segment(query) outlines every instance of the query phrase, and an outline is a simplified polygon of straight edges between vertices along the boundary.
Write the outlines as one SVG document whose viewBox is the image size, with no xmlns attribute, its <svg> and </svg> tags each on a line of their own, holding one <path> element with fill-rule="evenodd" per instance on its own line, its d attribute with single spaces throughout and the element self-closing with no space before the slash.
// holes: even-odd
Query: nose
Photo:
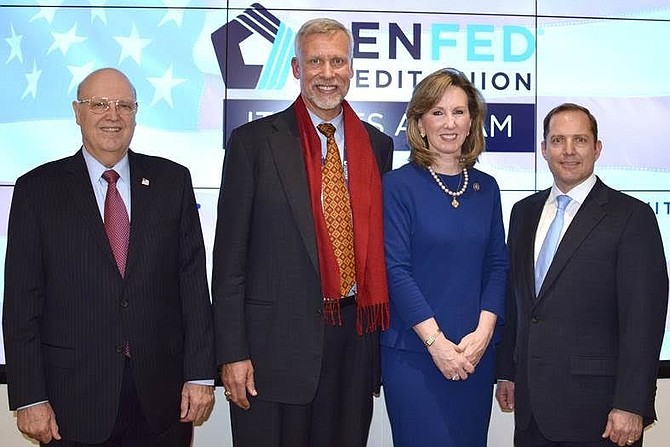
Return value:
<svg viewBox="0 0 670 447">
<path fill-rule="evenodd" d="M 569 139 L 568 139 L 565 144 L 564 147 L 564 152 L 569 155 L 575 153 L 575 147 L 574 142 Z"/>
<path fill-rule="evenodd" d="M 111 101 L 108 103 L 109 107 L 108 114 L 109 114 L 111 118 L 115 120 L 118 119 L 119 114 L 118 114 L 116 102 L 112 101 Z"/>
<path fill-rule="evenodd" d="M 456 125 L 456 117 L 449 113 L 447 113 L 443 116 L 445 116 L 445 126 L 448 128 L 454 128 Z"/>
<path fill-rule="evenodd" d="M 329 78 L 333 76 L 334 69 L 331 64 L 331 61 L 327 60 L 322 64 L 321 76 L 324 77 Z"/>
</svg>

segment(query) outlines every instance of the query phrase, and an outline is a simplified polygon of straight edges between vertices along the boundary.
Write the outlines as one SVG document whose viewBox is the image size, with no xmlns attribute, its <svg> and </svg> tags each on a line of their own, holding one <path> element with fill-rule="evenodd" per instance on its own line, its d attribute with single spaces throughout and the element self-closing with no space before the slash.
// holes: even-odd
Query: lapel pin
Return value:
<svg viewBox="0 0 670 447">
<path fill-rule="evenodd" d="M 144 178 L 141 179 L 141 184 L 144 186 L 149 186 L 150 183 L 148 179 Z"/>
<path fill-rule="evenodd" d="M 476 192 L 480 190 L 480 184 L 477 182 L 476 181 L 473 185 L 473 190 Z"/>
</svg>

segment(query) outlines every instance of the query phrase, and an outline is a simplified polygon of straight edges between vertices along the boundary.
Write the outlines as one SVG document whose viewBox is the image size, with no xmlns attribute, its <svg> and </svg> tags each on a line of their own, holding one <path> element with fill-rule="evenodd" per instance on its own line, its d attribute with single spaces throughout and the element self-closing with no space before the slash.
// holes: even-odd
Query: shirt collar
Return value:
<svg viewBox="0 0 670 447">
<path fill-rule="evenodd" d="M 329 121 L 325 121 L 312 112 L 308 108 L 308 112 L 313 124 L 315 127 L 320 124 L 328 122 L 332 124 L 336 129 L 336 133 L 339 133 L 343 131 L 343 114 L 342 109 L 336 117 Z"/>
<path fill-rule="evenodd" d="M 83 147 L 82 153 L 92 182 L 99 182 L 104 172 L 109 169 L 114 169 L 119 175 L 121 181 L 130 182 L 130 174 L 128 157 L 128 153 L 125 154 L 122 159 L 117 162 L 112 168 L 108 168 L 99 162 L 96 158 L 91 155 L 85 147 Z"/>
<path fill-rule="evenodd" d="M 558 188 L 554 182 L 550 193 L 549 200 L 555 202 L 557 195 L 567 195 L 574 201 L 580 204 L 582 204 L 593 187 L 595 185 L 597 178 L 593 172 L 588 178 L 578 185 L 574 187 L 567 193 L 563 193 Z"/>
</svg>

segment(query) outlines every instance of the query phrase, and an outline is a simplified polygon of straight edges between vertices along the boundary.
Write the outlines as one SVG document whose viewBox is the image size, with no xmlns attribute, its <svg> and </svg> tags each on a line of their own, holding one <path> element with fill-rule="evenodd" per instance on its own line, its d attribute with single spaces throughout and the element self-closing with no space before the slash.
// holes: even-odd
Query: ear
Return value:
<svg viewBox="0 0 670 447">
<path fill-rule="evenodd" d="M 300 79 L 300 68 L 298 59 L 295 55 L 291 60 L 291 62 L 292 72 L 295 79 Z"/>
<path fill-rule="evenodd" d="M 79 125 L 81 125 L 80 118 L 81 108 L 81 104 L 76 101 L 73 101 L 72 103 L 72 107 L 75 114 L 76 123 Z"/>
<path fill-rule="evenodd" d="M 426 137 L 426 133 L 420 117 L 417 121 L 417 123 L 419 131 L 421 137 L 424 138 Z"/>
<path fill-rule="evenodd" d="M 543 140 L 541 143 L 541 152 L 544 159 L 547 160 L 546 147 L 546 142 Z"/>
<path fill-rule="evenodd" d="M 598 160 L 602 150 L 602 144 L 601 140 L 597 140 L 595 144 L 595 150 L 594 152 L 595 158 L 593 159 Z"/>
</svg>

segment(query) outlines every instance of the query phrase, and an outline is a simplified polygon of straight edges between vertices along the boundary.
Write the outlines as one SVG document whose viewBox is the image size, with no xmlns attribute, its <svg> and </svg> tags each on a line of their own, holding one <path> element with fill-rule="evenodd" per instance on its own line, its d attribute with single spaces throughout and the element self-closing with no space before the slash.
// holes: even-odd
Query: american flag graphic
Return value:
<svg viewBox="0 0 670 447">
<path fill-rule="evenodd" d="M 0 6 L 0 61 L 4 88 L 0 89 L 0 124 L 29 120 L 58 119 L 72 119 L 71 101 L 76 98 L 76 88 L 80 81 L 93 70 L 109 66 L 118 68 L 130 78 L 137 90 L 143 124 L 154 128 L 181 131 L 195 130 L 214 125 L 204 117 L 206 113 L 207 93 L 223 91 L 220 73 L 208 73 L 199 67 L 209 58 L 216 64 L 209 37 L 203 30 L 208 13 L 220 16 L 219 26 L 226 22 L 227 10 L 184 9 L 189 0 L 163 0 L 164 7 L 156 7 L 157 1 L 150 2 L 155 7 L 105 7 L 105 0 L 89 0 L 81 7 L 61 6 L 62 0 L 55 0 L 43 5 Z M 197 43 L 203 36 L 206 44 L 199 55 Z M 208 101 L 221 101 L 222 94 Z M 143 2 L 131 2 L 136 6 Z"/>
</svg>

